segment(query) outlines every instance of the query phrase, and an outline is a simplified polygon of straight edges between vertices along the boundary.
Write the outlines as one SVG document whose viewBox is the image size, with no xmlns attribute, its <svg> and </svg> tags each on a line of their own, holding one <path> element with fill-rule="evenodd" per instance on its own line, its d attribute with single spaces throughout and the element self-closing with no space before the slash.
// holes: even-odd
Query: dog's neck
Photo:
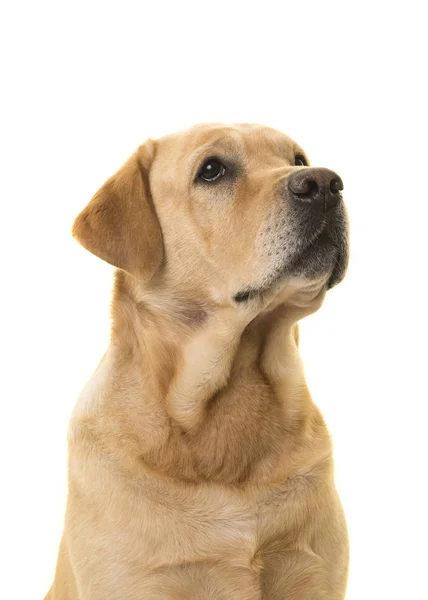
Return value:
<svg viewBox="0 0 428 600">
<path fill-rule="evenodd" d="M 153 378 L 163 383 L 162 393 L 169 416 L 187 432 L 201 424 L 208 403 L 244 369 L 257 367 L 272 384 L 278 383 L 286 372 L 301 371 L 297 348 L 297 325 L 283 304 L 271 311 L 253 316 L 232 306 L 213 307 L 196 300 L 189 301 L 186 296 L 173 295 L 162 290 L 140 294 L 133 280 L 121 272 L 117 272 L 112 307 L 113 317 L 112 340 L 114 344 L 139 356 Z"/>
<path fill-rule="evenodd" d="M 158 294 L 155 302 L 139 300 L 132 280 L 123 273 L 117 272 L 112 308 L 113 317 L 112 342 L 118 356 L 126 357 L 133 370 L 139 370 L 148 394 L 166 414 L 174 432 L 186 437 L 186 453 L 193 441 L 217 436 L 214 444 L 217 452 L 220 429 L 228 419 L 236 419 L 236 428 L 232 430 L 239 446 L 239 430 L 245 410 L 245 427 L 273 427 L 268 441 L 274 445 L 287 433 L 290 450 L 296 446 L 294 438 L 304 434 L 313 436 L 313 427 L 323 430 L 323 424 L 308 392 L 299 355 L 296 322 L 284 305 L 255 317 L 248 324 L 248 317 L 241 317 L 234 307 L 223 307 L 212 312 L 204 306 L 166 297 Z M 238 451 L 245 465 L 246 442 L 242 441 Z M 224 480 L 231 481 L 244 477 L 236 472 L 224 476 Z M 160 453 L 152 461 L 159 469 Z M 253 443 L 253 455 L 259 451 Z M 264 445 L 259 437 L 260 448 Z"/>
</svg>

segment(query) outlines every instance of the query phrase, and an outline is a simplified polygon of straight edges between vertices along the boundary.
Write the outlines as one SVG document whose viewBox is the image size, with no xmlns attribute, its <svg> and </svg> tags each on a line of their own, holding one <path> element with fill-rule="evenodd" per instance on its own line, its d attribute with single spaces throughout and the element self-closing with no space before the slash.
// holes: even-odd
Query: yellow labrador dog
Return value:
<svg viewBox="0 0 428 600">
<path fill-rule="evenodd" d="M 112 310 L 111 345 L 77 403 L 69 429 L 69 496 L 54 584 L 46 598 L 50 600 L 206 600 L 342 600 L 345 594 L 348 558 L 346 525 L 334 482 L 330 439 L 321 414 L 310 398 L 299 353 L 297 321 L 320 308 L 327 290 L 342 279 L 347 265 L 347 224 L 340 177 L 329 169 L 309 167 L 305 152 L 288 137 L 267 127 L 245 125 L 203 125 L 155 141 L 149 140 L 101 188 L 74 222 L 73 235 L 86 249 L 117 267 Z"/>
</svg>

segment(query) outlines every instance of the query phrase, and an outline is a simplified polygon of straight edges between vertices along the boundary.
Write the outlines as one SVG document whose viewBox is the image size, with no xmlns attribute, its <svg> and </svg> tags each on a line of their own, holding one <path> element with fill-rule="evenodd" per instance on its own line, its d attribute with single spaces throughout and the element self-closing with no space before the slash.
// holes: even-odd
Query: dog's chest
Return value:
<svg viewBox="0 0 428 600">
<path fill-rule="evenodd" d="M 147 597 L 157 597 L 152 590 L 164 590 L 165 581 L 174 581 L 174 587 L 185 571 L 197 569 L 197 576 L 214 572 L 221 564 L 234 582 L 237 572 L 242 572 L 243 579 L 255 576 L 261 548 L 277 537 L 285 537 L 304 520 L 304 487 L 296 481 L 286 481 L 273 485 L 250 484 L 243 486 L 205 482 L 194 484 L 179 482 L 145 471 L 144 475 L 126 477 L 111 470 L 111 465 L 101 461 L 91 461 L 82 471 L 72 459 L 71 474 L 78 475 L 73 466 L 79 470 L 79 477 L 71 477 L 67 527 L 71 552 L 74 557 L 86 557 L 76 567 L 85 579 L 92 582 L 101 595 L 97 596 L 92 588 L 88 592 L 90 598 L 105 598 L 119 581 L 121 593 L 129 588 L 128 598 L 134 600 L 133 590 L 147 590 Z"/>
<path fill-rule="evenodd" d="M 172 484 L 170 480 L 148 475 L 141 481 L 124 482 L 113 489 L 104 488 L 104 492 L 94 495 L 92 487 L 89 499 L 80 494 L 70 494 L 69 514 L 85 515 L 85 532 L 79 534 L 80 542 L 88 546 L 84 552 L 85 556 L 103 553 L 110 554 L 113 548 L 123 548 L 126 561 L 151 570 L 167 565 L 175 565 L 203 560 L 225 560 L 237 565 L 249 565 L 254 558 L 260 545 L 270 536 L 286 531 L 289 522 L 295 524 L 299 517 L 296 510 L 296 492 L 290 490 L 286 482 L 273 488 L 268 487 L 238 488 L 223 485 L 206 483 L 196 485 Z M 104 479 L 102 470 L 98 467 L 98 478 Z M 114 552 L 112 557 L 116 561 L 118 557 Z"/>
</svg>

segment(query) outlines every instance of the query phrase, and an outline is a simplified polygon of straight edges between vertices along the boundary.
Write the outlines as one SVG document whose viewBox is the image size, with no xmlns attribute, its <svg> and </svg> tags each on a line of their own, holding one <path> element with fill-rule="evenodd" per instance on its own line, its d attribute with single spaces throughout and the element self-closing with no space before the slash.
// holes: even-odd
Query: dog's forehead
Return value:
<svg viewBox="0 0 428 600">
<path fill-rule="evenodd" d="M 300 150 L 296 143 L 283 133 L 268 127 L 251 124 L 236 124 L 232 125 L 212 124 L 196 125 L 185 131 L 166 136 L 158 140 L 159 148 L 162 155 L 168 154 L 171 159 L 173 154 L 175 160 L 186 160 L 205 148 L 214 151 L 217 149 L 237 153 L 249 160 L 253 157 L 272 155 L 287 157 Z"/>
</svg>

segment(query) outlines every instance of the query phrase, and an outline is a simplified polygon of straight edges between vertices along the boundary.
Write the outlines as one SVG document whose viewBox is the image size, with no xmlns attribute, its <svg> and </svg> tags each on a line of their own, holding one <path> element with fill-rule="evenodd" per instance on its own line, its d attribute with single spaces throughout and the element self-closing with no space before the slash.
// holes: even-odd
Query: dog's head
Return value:
<svg viewBox="0 0 428 600">
<path fill-rule="evenodd" d="M 130 273 L 146 287 L 169 289 L 181 297 L 187 296 L 201 305 L 234 305 L 239 310 L 248 305 L 258 306 L 260 311 L 277 305 L 291 295 L 309 290 L 311 296 L 338 283 L 344 277 L 348 256 L 346 213 L 341 194 L 343 186 L 340 176 L 327 169 L 310 167 L 306 153 L 287 136 L 270 128 L 246 125 L 199 125 L 187 131 L 145 143 L 97 193 L 73 224 L 73 234 L 84 247 L 113 265 Z"/>
</svg>

